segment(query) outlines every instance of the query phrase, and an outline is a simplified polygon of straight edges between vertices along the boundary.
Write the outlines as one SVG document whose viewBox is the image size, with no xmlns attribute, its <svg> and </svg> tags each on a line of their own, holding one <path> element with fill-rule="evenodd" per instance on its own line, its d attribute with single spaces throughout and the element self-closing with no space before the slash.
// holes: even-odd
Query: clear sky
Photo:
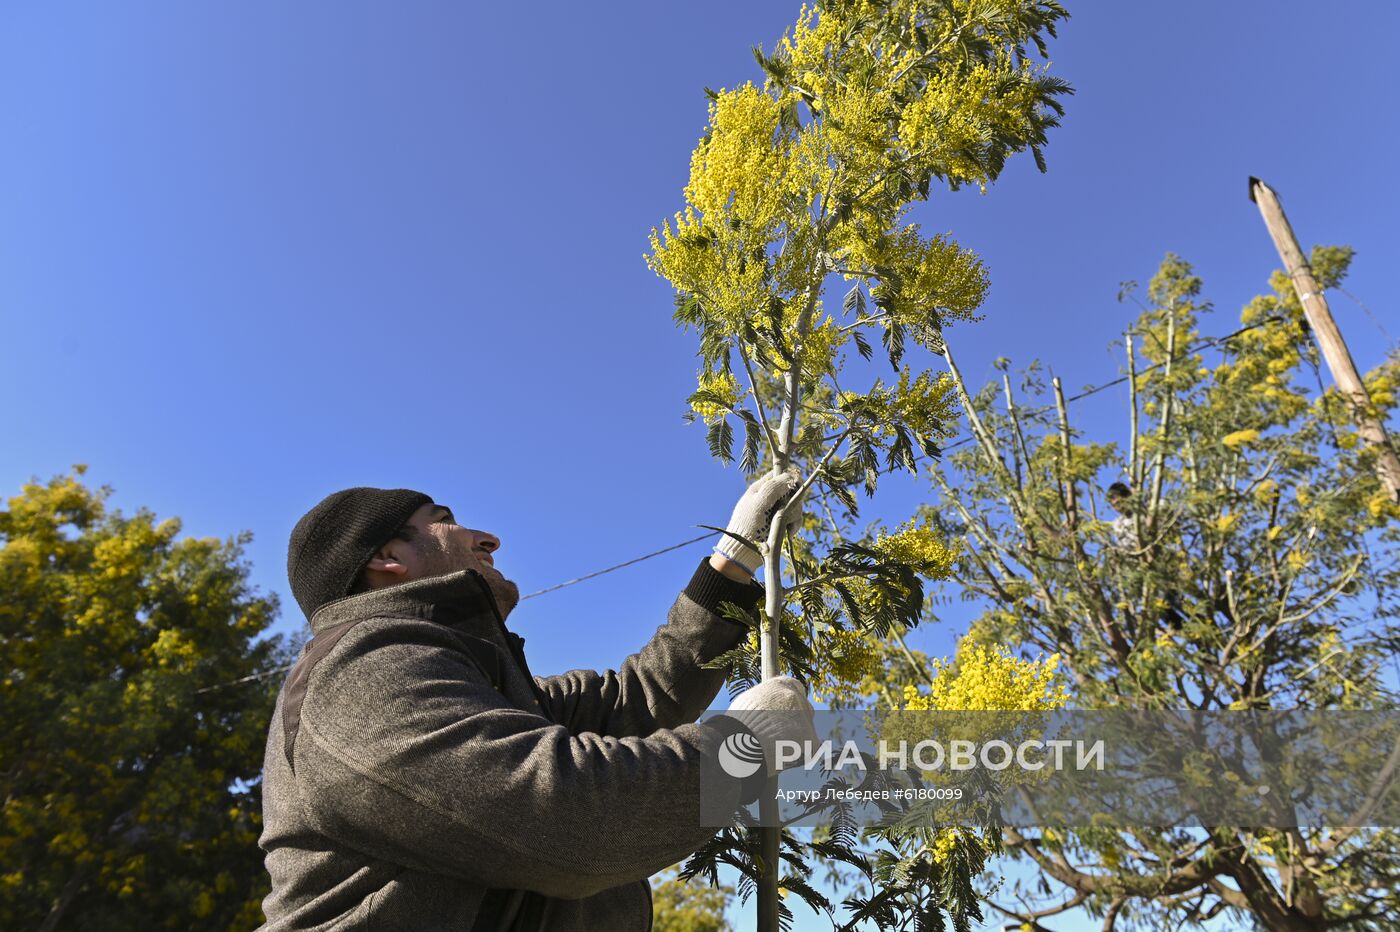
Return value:
<svg viewBox="0 0 1400 932">
<path fill-rule="evenodd" d="M 696 369 L 696 340 L 672 324 L 670 288 L 643 266 L 647 230 L 677 209 L 707 105 L 701 90 L 758 78 L 749 46 L 772 43 L 798 12 L 797 2 L 518 4 L 299 2 L 69 4 L 0 2 L 0 394 L 8 400 L 0 459 L 0 491 L 90 463 L 90 480 L 115 487 L 115 506 L 183 517 L 187 534 L 224 537 L 249 528 L 254 582 L 283 598 L 282 631 L 303 623 L 284 581 L 286 538 L 297 518 L 327 492 L 355 484 L 418 487 L 505 541 L 497 564 L 529 591 L 695 536 L 694 524 L 722 524 L 744 482 L 709 458 L 701 429 L 681 421 Z M 1134 3 L 1078 2 L 1052 51 L 1054 69 L 1078 89 L 1048 147 L 1049 174 L 1018 161 L 987 195 L 935 193 L 913 218 L 982 253 L 993 276 L 985 321 L 952 331 L 965 373 L 980 385 L 996 356 L 1044 360 L 1074 388 L 1116 377 L 1120 358 L 1106 347 L 1132 317 L 1114 298 L 1121 279 L 1146 281 L 1169 249 L 1194 262 L 1220 312 L 1207 331 L 1223 333 L 1278 262 L 1245 186 L 1252 173 L 1278 189 L 1302 243 L 1349 243 L 1358 250 L 1349 287 L 1381 323 L 1338 294 L 1332 307 L 1363 369 L 1379 362 L 1399 327 L 1388 270 L 1397 260 L 1393 43 L 1400 6 L 1379 0 Z M 513 617 L 538 673 L 613 665 L 649 635 L 705 550 L 700 545 L 523 604 Z M 1077 422 L 1124 440 L 1123 399 L 1109 391 L 1078 407 Z M 907 515 L 922 491 L 906 481 L 869 514 Z M 915 640 L 945 654 L 958 629 L 952 624 Z"/>
</svg>

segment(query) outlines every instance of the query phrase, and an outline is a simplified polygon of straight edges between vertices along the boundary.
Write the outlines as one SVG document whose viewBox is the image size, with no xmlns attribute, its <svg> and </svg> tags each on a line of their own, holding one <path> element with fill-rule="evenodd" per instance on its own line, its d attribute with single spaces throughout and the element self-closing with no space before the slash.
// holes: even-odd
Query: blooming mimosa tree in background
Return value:
<svg viewBox="0 0 1400 932">
<path fill-rule="evenodd" d="M 783 540 L 784 514 L 777 513 L 764 541 L 766 599 L 758 638 L 724 657 L 740 682 L 792 671 L 821 691 L 835 692 L 873 655 L 871 645 L 918 623 L 923 603 L 922 579 L 946 576 L 957 550 L 926 522 L 911 521 L 873 540 L 850 533 L 858 509 L 853 487 L 874 495 L 881 472 L 916 469 L 921 456 L 937 457 L 956 404 L 952 380 L 928 370 L 948 324 L 974 319 L 989 285 L 979 258 L 944 235 L 929 235 L 907 220 L 911 206 L 938 186 L 990 185 L 1012 155 L 1029 150 L 1042 170 L 1047 130 L 1056 125 L 1068 86 L 1031 60 L 1067 13 L 1058 3 L 1035 0 L 835 0 L 806 8 L 770 54 L 754 49 L 765 82 L 710 92 L 709 126 L 693 154 L 683 210 L 652 233 L 648 264 L 677 289 L 676 320 L 699 333 L 702 368 L 690 405 L 707 426 L 711 453 L 726 462 L 734 458 L 736 426 L 742 430 L 739 464 L 746 473 L 799 468 L 811 504 L 798 533 Z M 786 910 L 778 896 L 780 859 L 796 867 L 780 884 L 822 910 L 831 906 L 806 882 L 802 846 L 776 829 L 726 830 L 687 867 L 692 876 L 723 860 L 742 870 L 742 892 L 759 891 L 759 928 L 773 930 Z M 884 884 L 927 921 L 941 923 L 945 910 L 959 922 L 977 912 L 968 877 L 981 865 L 975 857 L 930 865 L 929 889 L 916 895 L 904 871 Z M 870 876 L 871 866 L 848 845 L 854 832 L 839 829 L 813 854 L 849 860 Z M 877 338 L 893 371 L 876 376 L 872 359 Z M 827 306 L 828 287 L 839 287 L 839 309 Z"/>
<path fill-rule="evenodd" d="M 1339 710 L 1395 713 L 1400 701 L 1390 676 L 1400 643 L 1400 511 L 1377 474 L 1374 458 L 1336 388 L 1319 392 L 1318 358 L 1295 287 L 1280 270 L 1218 338 L 1201 333 L 1212 309 L 1190 264 L 1169 254 L 1146 289 L 1146 302 L 1125 336 L 1124 428 L 1094 439 L 1074 425 L 1061 382 L 1031 367 L 1014 387 L 1007 363 L 1000 381 L 960 393 L 976 442 L 946 458 L 930 475 L 938 499 L 924 511 L 941 532 L 964 542 L 949 575 L 959 588 L 979 595 L 984 606 L 961 647 L 964 686 L 941 683 L 910 700 L 946 708 L 1014 708 L 1015 695 L 997 694 L 1004 677 L 977 675 L 989 657 L 1008 648 L 1053 653 L 1080 709 L 1190 710 L 1201 713 Z M 1397 750 L 1390 749 L 1390 767 L 1367 779 L 1344 826 L 1199 825 L 1015 829 L 979 838 L 1035 873 L 989 892 L 991 906 L 1014 923 L 1057 923 L 1074 911 L 1102 918 L 1102 928 L 1196 928 L 1214 922 L 1222 928 L 1390 930 L 1400 925 L 1400 832 L 1369 822 L 1383 793 L 1393 793 Z M 1389 422 L 1397 409 L 1400 355 L 1363 376 L 1376 418 Z M 1340 288 L 1353 258 L 1350 248 L 1314 247 L 1309 264 L 1322 288 Z M 1340 728 L 1320 740 L 1362 747 L 1361 737 Z M 1039 682 L 1023 669 L 1021 683 Z"/>
</svg>

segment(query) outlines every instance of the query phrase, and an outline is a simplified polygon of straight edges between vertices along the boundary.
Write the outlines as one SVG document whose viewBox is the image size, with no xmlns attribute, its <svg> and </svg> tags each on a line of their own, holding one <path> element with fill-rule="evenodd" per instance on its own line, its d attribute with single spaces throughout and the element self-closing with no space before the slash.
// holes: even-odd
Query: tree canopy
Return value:
<svg viewBox="0 0 1400 932">
<path fill-rule="evenodd" d="M 118 930 L 137 928 L 247 930 L 259 925 L 267 880 L 258 844 L 261 810 L 258 783 L 267 728 L 279 680 L 261 676 L 285 660 L 279 639 L 258 639 L 276 615 L 276 599 L 254 591 L 242 554 L 247 532 L 226 540 L 179 538 L 181 523 L 143 510 L 129 517 L 107 507 L 108 489 L 89 489 L 78 466 L 72 474 L 25 485 L 0 514 L 0 700 L 0 788 L 5 800 L 0 832 L 0 925 L 6 928 Z"/>
<path fill-rule="evenodd" d="M 1269 292 L 1249 301 L 1227 335 L 1208 339 L 1200 331 L 1211 308 L 1189 263 L 1169 255 L 1147 288 L 1147 299 L 1125 338 L 1126 424 L 1106 437 L 1090 439 L 1074 425 L 1062 384 L 1032 367 L 1014 384 L 1007 366 L 1000 382 L 963 396 L 974 441 L 932 473 L 937 499 L 925 512 L 942 532 L 966 541 L 952 569 L 952 582 L 985 605 L 958 654 L 970 658 L 994 645 L 1054 655 L 1068 677 L 1069 707 L 1193 710 L 1335 709 L 1395 710 L 1397 695 L 1385 676 L 1400 646 L 1399 506 L 1389 499 L 1341 396 L 1321 387 L 1317 359 L 1292 282 L 1275 272 Z M 1312 829 L 1247 830 L 1218 825 L 1208 830 L 1035 832 L 1007 829 L 1000 841 L 1039 870 L 1041 888 L 1009 891 L 999 901 L 1009 915 L 1036 922 L 1080 905 L 1121 925 L 1153 930 L 1225 914 L 1272 929 L 1394 928 L 1400 920 L 1398 840 L 1394 830 Z M 1365 377 L 1372 404 L 1383 419 L 1395 411 L 1400 361 L 1393 357 Z M 1318 247 L 1310 261 L 1324 288 L 1340 285 L 1352 257 L 1348 248 Z"/>
<path fill-rule="evenodd" d="M 728 886 L 712 886 L 692 880 L 679 879 L 677 868 L 672 868 L 652 878 L 653 918 L 653 932 L 730 932 L 731 926 L 725 917 L 725 910 L 733 896 L 733 888 Z"/>
</svg>

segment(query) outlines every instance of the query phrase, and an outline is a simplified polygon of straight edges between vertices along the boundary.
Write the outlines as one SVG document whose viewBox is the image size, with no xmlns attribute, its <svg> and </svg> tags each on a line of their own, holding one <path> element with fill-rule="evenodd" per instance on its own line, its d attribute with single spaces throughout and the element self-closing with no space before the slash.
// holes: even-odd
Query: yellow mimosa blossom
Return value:
<svg viewBox="0 0 1400 932">
<path fill-rule="evenodd" d="M 871 546 L 885 560 L 904 564 L 914 568 L 922 575 L 931 579 L 945 577 L 956 555 L 956 550 L 949 547 L 938 533 L 926 525 L 916 525 L 912 520 L 891 534 L 876 539 Z"/>
<path fill-rule="evenodd" d="M 687 202 L 707 218 L 729 217 L 757 231 L 768 229 L 778 218 L 781 202 L 778 196 L 785 190 L 789 151 L 777 139 L 783 133 L 779 121 L 783 101 L 748 83 L 733 91 L 721 92 L 710 105 L 710 133 L 695 149 L 692 158 L 690 182 L 685 191 Z"/>
<path fill-rule="evenodd" d="M 818 311 L 814 316 L 821 321 L 812 327 L 802 339 L 797 361 L 803 372 L 812 375 L 822 375 L 833 368 L 836 352 L 849 338 L 829 316 L 821 319 L 818 301 Z M 789 334 L 795 333 L 800 311 L 794 304 L 784 310 L 783 323 Z M 778 371 L 786 371 L 788 367 L 783 360 L 774 360 L 774 368 Z"/>
<path fill-rule="evenodd" d="M 952 828 L 941 830 L 935 839 L 932 849 L 931 856 L 935 863 L 942 864 L 946 862 L 956 844 L 960 833 L 959 829 Z"/>
<path fill-rule="evenodd" d="M 751 249 L 743 235 L 728 226 L 717 227 L 706 223 L 690 207 L 674 216 L 674 227 L 670 221 L 664 223 L 660 231 L 653 230 L 650 236 L 652 251 L 647 260 L 650 267 L 682 290 L 701 299 L 708 313 L 735 328 L 757 307 L 768 303 L 769 293 L 765 280 L 765 268 L 762 262 L 744 261 L 744 254 Z"/>
<path fill-rule="evenodd" d="M 737 405 L 741 397 L 740 386 L 732 373 L 722 371 L 715 373 L 701 372 L 699 376 L 699 389 L 711 392 L 723 398 L 724 404 L 714 401 L 692 401 L 691 409 L 708 424 L 716 421 Z"/>
<path fill-rule="evenodd" d="M 1400 505 L 1390 498 L 1389 494 L 1385 489 L 1381 489 L 1369 498 L 1366 505 L 1368 511 L 1373 518 L 1380 518 L 1388 515 L 1391 519 L 1400 518 Z"/>
<path fill-rule="evenodd" d="M 1234 432 L 1223 437 L 1221 441 L 1224 445 L 1233 449 L 1252 443 L 1258 439 L 1260 435 L 1258 430 L 1249 429 Z"/>
<path fill-rule="evenodd" d="M 906 685 L 904 692 L 905 710 L 970 711 L 1026 711 L 1049 710 L 1063 707 L 1069 698 L 1065 687 L 1055 679 L 1060 659 L 1059 654 L 1035 660 L 1022 660 L 1015 657 L 1007 647 L 976 644 L 967 649 L 960 649 L 952 664 L 945 659 L 934 661 L 935 673 L 931 690 L 925 695 L 916 687 Z"/>
<path fill-rule="evenodd" d="M 814 646 L 816 677 L 812 685 L 813 696 L 824 701 L 849 701 L 866 692 L 863 685 L 866 680 L 883 672 L 883 663 L 879 650 L 862 631 L 833 629 L 819 636 Z"/>
<path fill-rule="evenodd" d="M 916 434 L 934 435 L 954 417 L 953 410 L 955 388 L 952 378 L 945 373 L 934 374 L 926 371 L 911 381 L 909 367 L 901 369 L 900 377 L 890 396 L 891 414 Z"/>
<path fill-rule="evenodd" d="M 984 300 L 990 282 L 985 267 L 977 256 L 941 234 L 925 240 L 917 224 L 909 224 L 891 236 L 865 237 L 855 228 L 844 228 L 837 231 L 833 238 L 848 274 L 879 266 L 896 270 L 900 282 L 899 299 L 893 313 L 902 322 L 911 323 L 926 320 L 935 309 L 943 320 L 970 319 Z"/>
<path fill-rule="evenodd" d="M 976 157 L 979 143 L 991 130 L 1013 130 L 1024 122 L 1035 101 L 1032 83 L 1008 81 L 1017 71 L 1030 77 L 1037 70 L 1028 62 L 1017 65 L 1007 56 L 966 71 L 949 71 L 930 81 L 924 93 L 901 112 L 898 133 L 899 139 L 908 149 L 940 162 L 951 180 L 977 183 L 985 189 L 985 170 Z"/>
</svg>

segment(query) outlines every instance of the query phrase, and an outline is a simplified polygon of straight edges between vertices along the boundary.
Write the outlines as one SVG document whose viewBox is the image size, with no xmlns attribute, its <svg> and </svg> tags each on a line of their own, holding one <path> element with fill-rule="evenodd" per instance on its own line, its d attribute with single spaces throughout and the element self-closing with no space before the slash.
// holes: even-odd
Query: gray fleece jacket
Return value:
<svg viewBox="0 0 1400 932">
<path fill-rule="evenodd" d="M 264 900 L 265 932 L 356 930 L 431 932 L 651 929 L 651 900 L 647 877 L 690 854 L 715 832 L 699 825 L 699 781 L 733 720 L 692 724 L 722 687 L 725 673 L 699 667 L 744 638 L 745 628 L 716 614 L 724 601 L 752 608 L 762 589 L 728 580 L 704 563 L 675 602 L 665 625 L 615 672 L 574 671 L 554 677 L 531 677 L 519 637 L 506 630 L 484 581 L 470 570 L 358 595 L 324 605 L 310 619 L 313 635 L 283 687 L 269 732 L 264 766 L 262 847 L 273 890 Z M 721 783 L 738 805 L 742 788 Z"/>
</svg>

